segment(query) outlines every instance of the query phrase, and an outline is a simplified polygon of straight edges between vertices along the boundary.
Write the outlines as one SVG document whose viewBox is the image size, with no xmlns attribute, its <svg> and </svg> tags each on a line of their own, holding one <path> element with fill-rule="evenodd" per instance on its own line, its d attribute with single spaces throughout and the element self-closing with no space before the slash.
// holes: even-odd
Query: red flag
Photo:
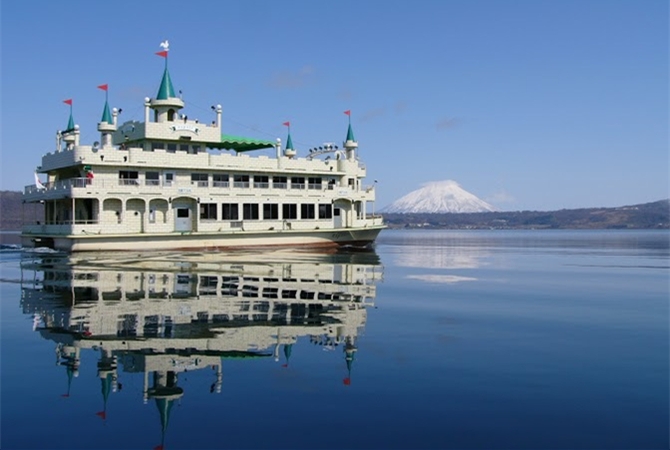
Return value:
<svg viewBox="0 0 670 450">
<path fill-rule="evenodd" d="M 63 101 L 64 103 L 69 105 L 71 106 L 73 105 L 73 101 L 72 99 L 68 99 Z"/>
<path fill-rule="evenodd" d="M 105 84 L 97 86 L 97 88 L 102 89 L 100 90 L 108 91 L 108 84 Z"/>
<path fill-rule="evenodd" d="M 289 127 L 290 127 L 290 122 L 286 121 L 288 122 L 284 122 L 283 125 Z"/>
<path fill-rule="evenodd" d="M 100 417 L 104 420 L 106 419 L 106 412 L 104 411 L 99 411 L 101 412 L 96 412 L 96 415 Z"/>
<path fill-rule="evenodd" d="M 343 384 L 347 386 L 351 385 L 351 379 L 348 377 L 343 379 Z"/>
<path fill-rule="evenodd" d="M 344 114 L 348 115 L 349 116 L 351 115 L 351 111 L 349 110 L 345 111 L 344 110 Z"/>
<path fill-rule="evenodd" d="M 156 52 L 155 54 L 164 58 L 167 58 L 168 54 L 168 51 L 159 51 L 161 52 Z"/>
</svg>

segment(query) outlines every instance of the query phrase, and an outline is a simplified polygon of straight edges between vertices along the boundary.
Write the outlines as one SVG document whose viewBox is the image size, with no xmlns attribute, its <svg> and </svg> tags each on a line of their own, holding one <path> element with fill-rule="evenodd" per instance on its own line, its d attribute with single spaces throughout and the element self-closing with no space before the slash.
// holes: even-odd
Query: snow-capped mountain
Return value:
<svg viewBox="0 0 670 450">
<path fill-rule="evenodd" d="M 419 189 L 411 192 L 382 209 L 381 212 L 392 213 L 466 213 L 496 211 L 496 208 L 463 189 L 458 183 L 452 180 L 446 180 L 426 183 Z"/>
</svg>

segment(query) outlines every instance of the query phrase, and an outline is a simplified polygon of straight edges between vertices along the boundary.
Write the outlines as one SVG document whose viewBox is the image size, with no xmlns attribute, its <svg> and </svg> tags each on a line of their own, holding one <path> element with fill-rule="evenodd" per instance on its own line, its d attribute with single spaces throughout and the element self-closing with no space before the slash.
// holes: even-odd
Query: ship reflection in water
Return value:
<svg viewBox="0 0 670 450">
<path fill-rule="evenodd" d="M 300 338 L 328 348 L 342 348 L 342 352 L 331 352 L 342 359 L 344 384 L 348 385 L 357 347 L 357 338 L 366 321 L 366 308 L 371 306 L 376 293 L 375 283 L 382 278 L 382 267 L 375 252 L 346 253 L 278 252 L 119 254 L 72 255 L 44 254 L 23 262 L 22 306 L 23 312 L 34 316 L 34 330 L 55 344 L 57 362 L 67 373 L 67 398 L 82 365 L 83 352 L 97 353 L 97 372 L 102 388 L 103 408 L 96 414 L 106 420 L 108 399 L 123 388 L 119 373 L 143 374 L 142 392 L 136 395 L 146 403 L 154 401 L 160 414 L 162 449 L 172 408 L 186 393 L 179 383 L 180 374 L 195 371 L 211 371 L 211 378 L 203 388 L 213 393 L 221 393 L 225 360 L 231 358 L 267 358 L 287 367 L 294 346 Z"/>
</svg>

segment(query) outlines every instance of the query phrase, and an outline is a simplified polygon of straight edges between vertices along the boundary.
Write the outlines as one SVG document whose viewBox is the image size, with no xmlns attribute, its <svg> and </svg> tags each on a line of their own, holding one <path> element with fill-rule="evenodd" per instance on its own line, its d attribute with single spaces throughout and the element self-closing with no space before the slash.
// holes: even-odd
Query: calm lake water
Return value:
<svg viewBox="0 0 670 450">
<path fill-rule="evenodd" d="M 9 248 L 1 252 L 1 448 L 6 449 L 369 449 L 469 448 L 544 449 L 667 449 L 669 445 L 669 305 L 670 244 L 668 231 L 386 231 L 381 234 L 374 252 L 328 254 L 290 251 L 215 253 L 94 254 L 70 257 L 52 253 L 29 253 Z"/>
</svg>

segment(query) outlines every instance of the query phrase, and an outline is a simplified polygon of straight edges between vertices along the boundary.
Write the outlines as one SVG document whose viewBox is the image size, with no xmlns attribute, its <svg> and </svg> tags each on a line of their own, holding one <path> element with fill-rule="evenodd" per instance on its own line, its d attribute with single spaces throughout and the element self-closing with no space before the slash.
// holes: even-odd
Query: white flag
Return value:
<svg viewBox="0 0 670 450">
<path fill-rule="evenodd" d="M 36 172 L 34 174 L 35 180 L 35 184 L 37 188 L 37 189 L 42 190 L 47 188 L 42 183 L 39 178 Z"/>
</svg>

